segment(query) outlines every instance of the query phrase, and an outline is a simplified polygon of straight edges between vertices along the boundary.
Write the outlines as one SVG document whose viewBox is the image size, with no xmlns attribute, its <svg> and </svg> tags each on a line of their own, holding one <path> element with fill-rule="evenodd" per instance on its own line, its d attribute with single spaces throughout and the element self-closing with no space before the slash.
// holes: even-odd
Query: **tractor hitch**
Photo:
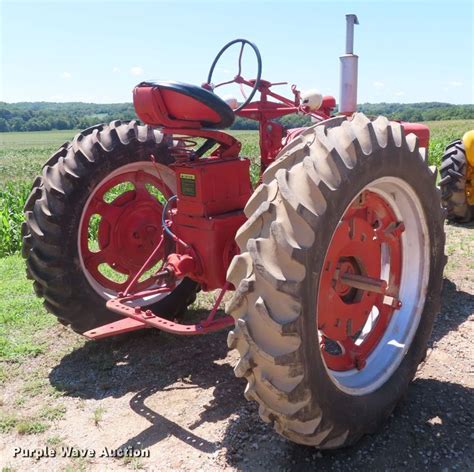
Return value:
<svg viewBox="0 0 474 472">
<path fill-rule="evenodd" d="M 191 325 L 183 324 L 163 318 L 155 314 L 151 310 L 138 307 L 133 307 L 127 304 L 133 297 L 116 298 L 108 301 L 106 305 L 108 309 L 122 316 L 129 318 L 130 321 L 141 323 L 143 328 L 148 327 L 156 328 L 169 333 L 181 335 L 197 335 L 210 333 L 234 325 L 234 319 L 229 316 L 215 319 L 218 308 L 228 287 L 224 287 L 215 301 L 214 306 L 209 315 L 205 320 Z M 110 334 L 110 327 L 108 331 Z"/>
<path fill-rule="evenodd" d="M 115 313 L 124 317 L 124 319 L 95 328 L 84 333 L 85 337 L 95 340 L 126 333 L 146 328 L 156 328 L 169 333 L 180 335 L 199 335 L 214 332 L 234 325 L 234 320 L 230 315 L 215 319 L 216 315 L 223 298 L 230 284 L 226 284 L 221 290 L 215 301 L 214 305 L 206 319 L 194 324 L 184 324 L 164 318 L 154 313 L 149 309 L 143 308 L 139 306 L 133 306 L 129 303 L 140 298 L 170 291 L 169 287 L 156 288 L 157 289 L 126 296 L 121 293 L 119 297 L 109 300 L 106 304 L 107 308 Z"/>
<path fill-rule="evenodd" d="M 171 333 L 181 335 L 197 335 L 210 333 L 234 325 L 234 319 L 229 316 L 215 319 L 219 307 L 226 292 L 230 285 L 226 282 L 216 299 L 213 307 L 206 319 L 194 324 L 184 324 L 164 318 L 148 309 L 135 304 L 139 300 L 143 300 L 161 294 L 170 293 L 176 286 L 182 278 L 194 272 L 199 268 L 199 264 L 191 247 L 187 247 L 184 254 L 173 253 L 169 254 L 164 265 L 152 276 L 159 287 L 133 293 L 139 278 L 144 272 L 150 260 L 163 244 L 164 240 L 163 235 L 161 240 L 143 266 L 137 273 L 130 284 L 124 292 L 119 293 L 117 297 L 109 300 L 106 305 L 109 310 L 124 317 L 124 319 L 101 326 L 85 332 L 84 336 L 90 339 L 100 339 L 146 328 L 156 328 Z M 177 237 L 178 243 L 184 244 Z"/>
</svg>

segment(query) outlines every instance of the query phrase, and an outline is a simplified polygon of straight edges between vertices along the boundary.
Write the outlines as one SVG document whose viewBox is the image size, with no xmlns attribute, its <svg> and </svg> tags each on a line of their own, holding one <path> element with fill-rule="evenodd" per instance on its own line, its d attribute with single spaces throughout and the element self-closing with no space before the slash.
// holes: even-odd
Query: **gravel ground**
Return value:
<svg viewBox="0 0 474 472">
<path fill-rule="evenodd" d="M 450 257 L 445 273 L 442 313 L 437 318 L 428 355 L 404 399 L 381 430 L 350 448 L 331 452 L 295 445 L 278 436 L 270 427 L 260 421 L 255 404 L 246 402 L 243 397 L 244 381 L 235 378 L 232 369 L 237 360 L 235 353 L 227 353 L 225 333 L 187 339 L 150 331 L 99 342 L 86 342 L 59 325 L 54 329 L 50 354 L 29 361 L 15 379 L 3 386 L 0 396 L 4 409 L 35 415 L 39 407 L 62 408 L 65 415 L 51 421 L 49 429 L 38 434 L 22 435 L 12 431 L 0 435 L 0 465 L 15 470 L 121 470 L 273 470 L 316 470 L 321 471 L 398 470 L 461 471 L 474 469 L 473 323 L 474 317 L 474 228 L 451 226 L 447 227 L 447 252 Z M 129 446 L 145 448 L 151 456 L 132 459 L 101 457 L 105 449 L 123 449 Z M 13 456 L 15 446 L 33 449 L 47 447 L 57 452 L 57 457 L 37 459 Z M 60 457 L 67 447 L 82 448 L 96 457 L 75 458 Z M 24 387 L 31 384 L 33 378 L 39 386 L 36 390 Z"/>
</svg>

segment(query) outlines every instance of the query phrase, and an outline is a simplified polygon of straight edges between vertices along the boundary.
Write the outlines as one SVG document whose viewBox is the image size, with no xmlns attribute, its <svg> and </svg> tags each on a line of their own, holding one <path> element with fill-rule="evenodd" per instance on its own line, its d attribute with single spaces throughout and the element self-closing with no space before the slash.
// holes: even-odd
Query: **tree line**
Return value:
<svg viewBox="0 0 474 472">
<path fill-rule="evenodd" d="M 85 129 L 98 123 L 111 121 L 115 119 L 128 120 L 137 118 L 132 103 L 100 104 L 75 102 L 65 103 L 43 102 L 30 102 L 10 103 L 0 102 L 0 132 L 17 131 L 41 131 L 48 130 Z M 474 105 L 457 105 L 435 102 L 407 104 L 394 103 L 360 104 L 357 109 L 368 115 L 384 115 L 391 119 L 407 121 L 429 121 L 463 119 L 474 119 Z M 311 123 L 309 117 L 302 115 L 288 115 L 277 120 L 287 128 L 306 126 Z M 259 124 L 254 121 L 237 117 L 231 128 L 236 130 L 257 129 Z"/>
<path fill-rule="evenodd" d="M 136 118 L 132 103 L 108 104 L 101 104 L 74 102 L 65 103 L 43 102 L 28 102 L 10 103 L 0 102 L 0 132 L 13 131 L 35 131 L 77 129 L 85 129 L 98 123 L 111 121 L 115 119 L 127 120 Z"/>
</svg>

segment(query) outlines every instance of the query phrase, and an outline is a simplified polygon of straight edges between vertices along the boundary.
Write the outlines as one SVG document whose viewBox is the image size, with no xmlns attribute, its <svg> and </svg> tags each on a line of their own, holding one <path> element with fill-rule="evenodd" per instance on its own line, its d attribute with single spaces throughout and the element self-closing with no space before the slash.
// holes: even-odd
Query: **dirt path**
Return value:
<svg viewBox="0 0 474 472">
<path fill-rule="evenodd" d="M 473 324 L 474 316 L 474 229 L 449 226 L 447 250 L 450 258 L 445 274 L 443 308 L 433 332 L 429 354 L 407 394 L 386 425 L 376 434 L 345 450 L 325 452 L 292 444 L 281 438 L 259 419 L 255 404 L 246 402 L 243 397 L 244 381 L 235 378 L 232 369 L 236 362 L 236 354 L 226 352 L 226 332 L 200 338 L 186 339 L 148 331 L 101 342 L 85 342 L 58 325 L 54 330 L 50 353 L 31 361 L 18 372 L 18 376 L 3 387 L 0 396 L 5 411 L 16 411 L 36 417 L 50 411 L 49 430 L 35 434 L 19 434 L 13 430 L 0 435 L 0 465 L 16 470 L 129 470 L 133 469 L 158 470 L 306 470 L 310 469 L 342 471 L 367 470 L 472 470 L 474 466 Z M 104 451 L 130 447 L 143 447 L 151 456 L 131 459 L 100 457 Z M 56 457 L 37 459 L 13 456 L 15 446 L 32 449 L 48 447 L 58 453 Z M 95 451 L 95 457 L 77 458 L 60 457 L 67 447 Z"/>
</svg>

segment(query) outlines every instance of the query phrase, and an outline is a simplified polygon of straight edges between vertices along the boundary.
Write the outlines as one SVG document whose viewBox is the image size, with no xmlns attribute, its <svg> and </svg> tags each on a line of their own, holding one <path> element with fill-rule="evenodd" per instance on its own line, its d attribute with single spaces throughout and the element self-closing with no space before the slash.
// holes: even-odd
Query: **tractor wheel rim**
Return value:
<svg viewBox="0 0 474 472">
<path fill-rule="evenodd" d="M 84 274 L 92 288 L 103 298 L 107 300 L 114 297 L 128 285 L 136 272 L 140 269 L 160 240 L 162 234 L 161 219 L 163 206 L 156 196 L 151 193 L 150 188 L 155 189 L 167 199 L 174 193 L 171 187 L 170 170 L 162 165 L 149 162 L 138 162 L 123 166 L 108 175 L 96 185 L 89 196 L 82 213 L 79 226 L 78 243 L 79 260 Z M 90 246 L 91 218 L 96 215 L 100 218 L 96 234 L 96 247 L 93 251 Z M 148 277 L 141 280 L 137 286 L 137 290 L 154 288 L 153 278 Z M 152 304 L 168 294 L 164 293 L 154 296 L 136 300 L 135 304 L 145 303 Z M 150 269 L 163 259 L 164 254 L 160 253 L 146 268 Z M 105 275 L 100 269 L 101 264 L 107 266 L 109 274 Z M 115 191 L 116 195 L 108 192 Z M 128 184 L 128 189 L 123 187 Z"/>
<path fill-rule="evenodd" d="M 317 314 L 318 340 L 325 365 L 330 378 L 341 390 L 354 395 L 362 395 L 375 390 L 385 383 L 399 365 L 410 346 L 418 327 L 426 296 L 429 272 L 429 237 L 425 215 L 415 191 L 404 181 L 395 177 L 386 177 L 374 181 L 365 187 L 346 209 L 333 235 L 325 257 L 318 293 Z M 364 288 L 355 287 L 362 277 Z"/>
</svg>

